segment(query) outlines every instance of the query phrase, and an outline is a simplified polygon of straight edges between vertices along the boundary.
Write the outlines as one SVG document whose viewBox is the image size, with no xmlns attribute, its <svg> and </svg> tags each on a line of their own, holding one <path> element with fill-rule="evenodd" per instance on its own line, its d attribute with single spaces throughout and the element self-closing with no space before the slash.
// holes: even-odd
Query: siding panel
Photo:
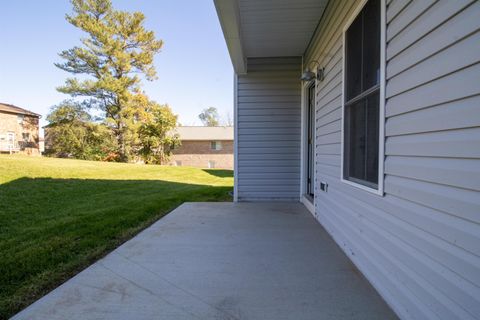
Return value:
<svg viewBox="0 0 480 320">
<path fill-rule="evenodd" d="M 237 169 L 238 173 L 236 184 L 238 201 L 246 201 L 277 200 L 281 201 L 298 200 L 300 192 L 300 180 L 301 100 L 300 88 L 301 58 L 258 58 L 248 60 L 248 74 L 238 76 L 237 87 L 237 117 L 236 121 L 238 132 L 237 140 L 238 150 Z"/>
<path fill-rule="evenodd" d="M 275 127 L 273 128 L 258 128 L 254 129 L 248 128 L 238 128 L 239 135 L 276 135 L 282 134 L 291 135 L 295 135 L 300 136 L 299 131 L 297 127 L 289 128 L 279 128 Z"/>
<path fill-rule="evenodd" d="M 242 139 L 242 141 L 257 141 L 259 142 L 270 141 L 274 142 L 279 140 L 280 139 L 283 141 L 297 141 L 297 143 L 299 138 L 300 140 L 300 135 L 291 134 L 293 135 L 283 134 L 279 134 L 281 133 L 277 134 L 266 134 L 262 135 L 254 134 L 243 134 L 239 135 L 239 139 Z M 296 156 L 299 157 L 299 155 Z"/>
<path fill-rule="evenodd" d="M 480 32 L 475 33 L 452 46 L 432 56 L 411 68 L 408 72 L 404 72 L 390 79 L 386 88 L 386 94 L 387 98 L 398 94 L 425 83 L 441 77 L 473 64 L 479 62 L 480 58 L 479 51 L 480 53 Z M 456 58 L 462 56 L 461 60 Z"/>
<path fill-rule="evenodd" d="M 387 72 L 387 79 L 421 61 L 462 39 L 479 28 L 478 23 L 478 16 L 480 16 L 480 2 L 476 1 L 470 6 L 464 9 L 443 24 L 439 25 L 439 27 L 429 33 L 423 38 L 419 39 L 410 46 L 397 55 L 394 60 L 389 61 Z"/>
<path fill-rule="evenodd" d="M 394 195 L 399 198 L 414 202 L 456 216 L 476 223 L 480 223 L 480 217 L 478 214 L 480 206 L 480 197 L 478 197 L 478 192 L 454 188 L 448 186 L 420 181 L 407 178 L 389 175 L 385 178 L 386 188 L 385 192 Z"/>
<path fill-rule="evenodd" d="M 388 99 L 386 103 L 386 113 L 387 117 L 420 109 L 435 105 L 465 98 L 474 95 L 480 94 L 480 64 L 474 65 L 430 82 L 401 94 Z"/>
<path fill-rule="evenodd" d="M 386 141 L 386 155 L 422 156 L 433 157 L 468 158 L 476 159 L 480 158 L 480 126 L 474 128 L 453 130 L 424 133 L 413 135 L 398 136 L 388 137 Z"/>
<path fill-rule="evenodd" d="M 342 63 L 341 34 L 344 24 L 360 1 L 330 1 L 310 48 L 306 53 L 305 65 L 314 60 L 327 67 L 325 80 L 316 84 L 316 184 L 315 215 L 401 318 L 410 319 L 475 319 L 480 313 L 480 177 L 480 52 L 478 45 L 480 25 L 480 1 L 413 1 L 395 0 L 387 1 L 387 85 L 384 196 L 369 193 L 340 181 Z M 318 187 L 318 181 L 329 183 L 328 192 L 321 192 Z"/>
<path fill-rule="evenodd" d="M 388 119 L 385 126 L 387 136 L 391 136 L 427 132 L 458 129 L 463 128 L 476 127 L 480 126 L 480 95 L 471 97 L 425 109 L 398 115 Z"/>
<path fill-rule="evenodd" d="M 407 6 L 393 21 L 390 21 L 389 26 L 387 30 L 387 41 L 389 41 L 396 36 L 403 30 L 419 16 L 432 5 L 435 3 L 435 0 L 423 0 L 421 1 L 414 1 Z M 401 33 L 400 37 L 404 35 L 406 33 Z M 390 9 L 394 8 L 393 4 Z"/>
<path fill-rule="evenodd" d="M 443 158 L 415 157 L 401 157 L 389 156 L 385 162 L 385 172 L 390 175 L 412 178 L 418 180 L 477 191 L 480 191 L 480 167 L 477 160 L 473 159 Z"/>
<path fill-rule="evenodd" d="M 387 23 L 390 23 L 394 17 L 395 18 L 411 1 L 412 0 L 396 0 L 398 1 L 393 1 L 392 4 L 389 5 L 389 9 L 387 12 Z"/>
<path fill-rule="evenodd" d="M 475 0 L 436 1 L 435 1 L 414 1 L 395 19 L 388 25 L 387 32 L 388 43 L 387 52 L 387 59 L 391 59 L 397 54 L 436 28 L 470 4 Z M 390 30 L 394 29 L 393 24 L 398 21 L 402 26 L 406 26 L 404 30 L 398 34 Z M 395 39 L 391 39 L 392 34 L 395 34 Z M 429 7 L 433 2 L 435 4 Z"/>
<path fill-rule="evenodd" d="M 478 310 L 480 292 L 479 288 L 465 280 L 466 271 L 464 267 L 465 262 L 473 265 L 468 271 L 470 278 L 477 279 L 476 275 L 479 271 L 478 261 L 472 260 L 470 255 L 454 250 L 450 250 L 452 247 L 435 237 L 425 234 L 419 233 L 415 227 L 408 223 L 394 219 L 375 208 L 369 208 L 364 201 L 353 200 L 354 204 L 362 210 L 370 210 L 371 216 L 358 219 L 349 207 L 344 209 L 355 216 L 348 218 L 354 220 L 363 225 L 364 230 L 370 227 L 375 228 L 381 228 L 381 236 L 376 232 L 365 232 L 366 237 L 372 237 L 373 241 L 380 243 L 390 252 L 395 254 L 401 264 L 412 261 L 416 266 L 415 273 L 428 282 L 431 291 L 416 287 L 415 291 L 424 291 L 423 295 L 429 295 L 431 298 L 449 305 L 440 305 L 436 307 L 439 312 L 439 316 L 444 316 L 444 319 L 453 319 L 455 314 L 448 307 L 452 308 L 464 318 L 473 319 L 471 315 L 449 301 L 449 298 L 456 297 L 459 304 L 466 306 L 473 311 Z M 462 269 L 462 274 L 457 274 L 449 268 Z M 342 198 L 346 195 L 338 195 Z M 417 286 L 419 284 L 411 284 Z"/>
</svg>

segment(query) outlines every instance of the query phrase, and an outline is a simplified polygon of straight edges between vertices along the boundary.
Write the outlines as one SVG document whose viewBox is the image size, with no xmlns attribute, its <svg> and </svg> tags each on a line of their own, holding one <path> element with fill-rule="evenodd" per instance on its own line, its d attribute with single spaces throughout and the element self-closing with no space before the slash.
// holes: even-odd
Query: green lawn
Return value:
<svg viewBox="0 0 480 320">
<path fill-rule="evenodd" d="M 125 241 L 185 201 L 231 201 L 230 193 L 233 183 L 233 172 L 228 170 L 206 170 L 184 167 L 149 166 L 130 164 L 108 163 L 61 159 L 0 155 L 0 318 L 7 318 L 28 305 Z"/>
</svg>

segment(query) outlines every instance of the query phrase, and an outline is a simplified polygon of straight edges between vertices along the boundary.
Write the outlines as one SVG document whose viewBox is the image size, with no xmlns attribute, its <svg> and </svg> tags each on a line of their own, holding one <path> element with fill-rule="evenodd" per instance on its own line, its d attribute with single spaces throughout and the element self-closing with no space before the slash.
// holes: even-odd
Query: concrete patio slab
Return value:
<svg viewBox="0 0 480 320">
<path fill-rule="evenodd" d="M 371 286 L 359 273 L 337 245 L 300 203 L 186 203 L 117 249 L 18 314 L 13 319 L 273 319 L 396 319 L 395 315 Z"/>
</svg>

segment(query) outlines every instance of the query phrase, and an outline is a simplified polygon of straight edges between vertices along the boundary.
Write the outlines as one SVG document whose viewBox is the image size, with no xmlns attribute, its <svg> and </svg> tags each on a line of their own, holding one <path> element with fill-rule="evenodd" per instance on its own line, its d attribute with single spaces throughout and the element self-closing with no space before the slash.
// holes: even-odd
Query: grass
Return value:
<svg viewBox="0 0 480 320">
<path fill-rule="evenodd" d="M 188 201 L 229 201 L 233 183 L 233 172 L 228 170 L 206 170 L 184 167 L 149 166 L 129 164 L 107 163 L 74 160 L 0 155 L 0 320 L 11 316 L 77 273 L 182 203 Z"/>
</svg>

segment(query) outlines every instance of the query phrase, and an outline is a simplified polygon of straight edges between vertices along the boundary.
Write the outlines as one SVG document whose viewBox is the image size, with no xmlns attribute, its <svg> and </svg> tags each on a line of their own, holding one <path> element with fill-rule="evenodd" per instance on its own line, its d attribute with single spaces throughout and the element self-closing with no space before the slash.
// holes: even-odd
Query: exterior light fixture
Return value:
<svg viewBox="0 0 480 320">
<path fill-rule="evenodd" d="M 303 73 L 300 79 L 303 81 L 307 82 L 312 80 L 316 78 L 316 74 L 312 71 L 307 68 Z"/>
<path fill-rule="evenodd" d="M 316 79 L 319 81 L 323 81 L 325 76 L 324 75 L 325 71 L 325 67 L 320 68 L 319 66 L 317 69 Z"/>
<path fill-rule="evenodd" d="M 319 64 L 317 60 L 314 60 L 310 62 L 310 63 L 302 74 L 300 80 L 306 82 L 311 81 L 315 79 L 319 81 L 323 81 L 324 79 L 324 68 L 320 68 Z M 313 72 L 311 69 L 312 64 L 317 66 L 316 72 Z"/>
</svg>

